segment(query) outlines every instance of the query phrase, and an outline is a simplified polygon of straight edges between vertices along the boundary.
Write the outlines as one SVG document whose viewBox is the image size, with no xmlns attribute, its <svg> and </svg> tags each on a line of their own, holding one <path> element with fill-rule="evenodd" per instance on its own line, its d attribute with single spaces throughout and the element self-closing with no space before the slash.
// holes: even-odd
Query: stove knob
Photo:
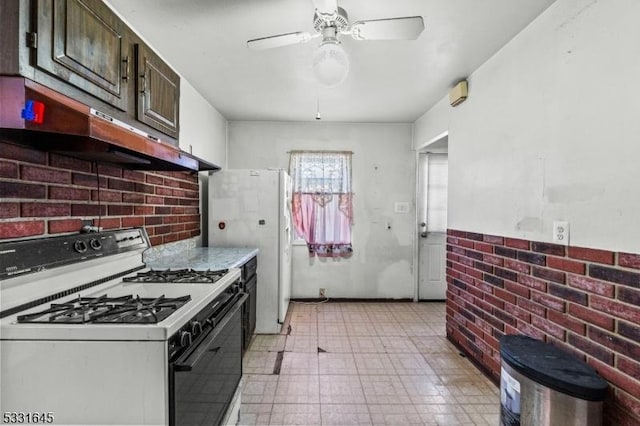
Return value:
<svg viewBox="0 0 640 426">
<path fill-rule="evenodd" d="M 191 334 L 192 332 L 193 336 L 198 336 L 201 332 L 202 334 L 202 326 L 200 322 L 196 320 L 195 320 L 191 322 Z"/>
<path fill-rule="evenodd" d="M 100 250 L 102 247 L 102 243 L 97 239 L 91 239 L 89 245 L 90 243 L 90 247 L 94 250 Z"/>
<path fill-rule="evenodd" d="M 75 241 L 73 245 L 74 250 L 79 253 L 83 253 L 87 251 L 88 248 L 86 243 L 84 241 L 78 240 L 79 241 Z"/>
<path fill-rule="evenodd" d="M 181 331 L 179 335 L 180 337 L 180 346 L 182 347 L 186 347 L 190 345 L 191 345 L 192 341 L 192 333 L 191 333 L 187 331 Z"/>
</svg>

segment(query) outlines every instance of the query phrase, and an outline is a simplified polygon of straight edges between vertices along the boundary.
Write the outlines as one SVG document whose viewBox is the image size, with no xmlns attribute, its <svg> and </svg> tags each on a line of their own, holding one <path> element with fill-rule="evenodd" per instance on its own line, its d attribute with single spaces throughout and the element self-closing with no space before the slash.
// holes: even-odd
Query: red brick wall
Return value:
<svg viewBox="0 0 640 426">
<path fill-rule="evenodd" d="M 449 229 L 447 241 L 447 337 L 465 348 L 471 357 L 490 371 L 498 379 L 500 372 L 499 338 L 505 334 L 523 334 L 546 341 L 567 350 L 594 367 L 611 385 L 608 399 L 605 405 L 607 422 L 612 425 L 640 425 L 640 255 L 577 247 L 571 247 Z"/>
<path fill-rule="evenodd" d="M 19 146 L 0 141 L 0 239 L 11 239 L 52 234 L 78 232 L 82 226 L 82 220 L 91 220 L 95 226 L 111 229 L 145 226 L 153 245 L 189 238 L 200 234 L 199 187 L 197 174 L 185 172 L 145 172 L 128 170 L 114 165 L 98 164 L 99 186 L 96 165 L 91 162 Z"/>
</svg>

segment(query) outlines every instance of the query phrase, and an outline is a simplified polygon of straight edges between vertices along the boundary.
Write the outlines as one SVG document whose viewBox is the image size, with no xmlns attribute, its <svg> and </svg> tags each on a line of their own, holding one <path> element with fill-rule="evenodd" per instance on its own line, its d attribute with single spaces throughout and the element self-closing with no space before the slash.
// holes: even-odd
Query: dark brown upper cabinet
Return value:
<svg viewBox="0 0 640 426">
<path fill-rule="evenodd" d="M 154 138 L 178 146 L 180 80 L 178 75 L 130 28 L 101 0 L 0 0 L 0 75 L 19 75 L 43 85 L 147 133 Z"/>
<path fill-rule="evenodd" d="M 178 138 L 180 85 L 180 78 L 160 57 L 144 44 L 137 44 L 136 49 L 138 82 L 137 105 L 137 119 L 158 130 L 173 137 Z"/>
<path fill-rule="evenodd" d="M 37 5 L 37 28 L 35 65 L 59 78 L 123 111 L 127 109 L 127 98 L 129 94 L 129 70 L 130 66 L 128 30 L 125 24 L 103 3 L 97 0 L 38 0 Z"/>
</svg>

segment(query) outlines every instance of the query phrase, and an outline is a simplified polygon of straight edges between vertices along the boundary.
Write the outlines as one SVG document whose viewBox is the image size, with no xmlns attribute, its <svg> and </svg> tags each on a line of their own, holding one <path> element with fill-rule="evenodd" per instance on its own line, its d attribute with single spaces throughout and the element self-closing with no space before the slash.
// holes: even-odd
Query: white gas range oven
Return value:
<svg viewBox="0 0 640 426">
<path fill-rule="evenodd" d="M 242 375 L 242 306 L 247 296 L 238 291 L 239 270 L 217 271 L 151 271 L 142 262 L 142 252 L 150 246 L 144 228 L 0 243 L 0 412 L 7 423 L 27 423 L 135 425 L 216 424 L 221 423 Z"/>
</svg>

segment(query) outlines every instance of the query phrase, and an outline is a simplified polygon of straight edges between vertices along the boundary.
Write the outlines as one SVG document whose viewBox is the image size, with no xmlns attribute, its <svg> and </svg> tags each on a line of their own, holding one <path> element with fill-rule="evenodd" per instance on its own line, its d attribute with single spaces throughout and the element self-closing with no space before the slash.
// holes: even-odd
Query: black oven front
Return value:
<svg viewBox="0 0 640 426">
<path fill-rule="evenodd" d="M 192 320 L 189 325 L 178 332 L 169 341 L 170 362 L 169 367 L 169 425 L 217 425 L 221 423 L 226 412 L 230 405 L 242 375 L 242 308 L 248 296 L 242 293 L 231 294 L 227 293 L 215 300 Z"/>
</svg>

